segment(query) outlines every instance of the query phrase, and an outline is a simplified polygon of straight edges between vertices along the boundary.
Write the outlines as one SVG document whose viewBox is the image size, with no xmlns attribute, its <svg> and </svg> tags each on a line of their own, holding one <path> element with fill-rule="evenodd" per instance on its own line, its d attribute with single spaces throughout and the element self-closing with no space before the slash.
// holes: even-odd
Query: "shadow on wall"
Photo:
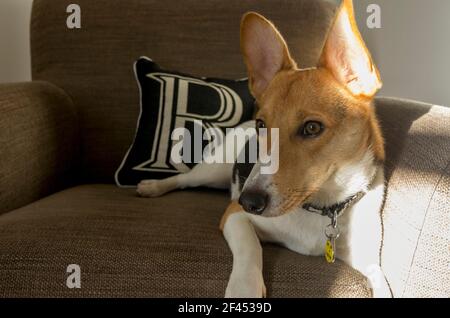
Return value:
<svg viewBox="0 0 450 318">
<path fill-rule="evenodd" d="M 400 158 L 406 142 L 407 142 L 411 127 L 415 121 L 428 113 L 431 109 L 431 105 L 421 103 L 409 102 L 389 98 L 389 99 L 380 97 L 375 99 L 376 112 L 382 128 L 385 141 L 386 158 L 385 167 L 385 177 L 387 182 L 389 182 L 393 172 L 399 163 Z"/>
</svg>

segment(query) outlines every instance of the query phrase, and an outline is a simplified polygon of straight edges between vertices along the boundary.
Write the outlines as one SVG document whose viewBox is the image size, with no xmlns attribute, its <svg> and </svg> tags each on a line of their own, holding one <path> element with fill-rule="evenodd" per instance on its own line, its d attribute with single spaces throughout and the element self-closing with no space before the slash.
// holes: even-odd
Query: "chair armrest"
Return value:
<svg viewBox="0 0 450 318">
<path fill-rule="evenodd" d="M 450 293 L 448 270 L 448 261 L 450 257 L 450 224 L 449 220 L 450 210 L 449 196 L 450 182 L 450 108 L 443 107 L 412 101 L 389 98 L 377 98 L 376 108 L 383 130 L 386 142 L 386 179 L 387 185 L 386 198 L 383 212 L 384 234 L 382 257 L 382 265 L 395 297 L 448 297 Z"/>
<path fill-rule="evenodd" d="M 79 142 L 78 123 L 75 108 L 70 98 L 64 91 L 49 83 L 37 82 L 6 84 L 0 84 L 0 214 L 4 213 L 25 205 L 74 183 L 76 174 L 79 149 Z"/>
</svg>

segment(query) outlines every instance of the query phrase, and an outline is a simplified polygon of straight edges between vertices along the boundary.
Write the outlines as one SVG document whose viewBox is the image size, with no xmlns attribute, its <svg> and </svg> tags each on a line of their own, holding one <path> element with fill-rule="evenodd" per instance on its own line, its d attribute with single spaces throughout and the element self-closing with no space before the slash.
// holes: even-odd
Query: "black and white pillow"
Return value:
<svg viewBox="0 0 450 318">
<path fill-rule="evenodd" d="M 177 72 L 163 70 L 149 58 L 141 57 L 134 65 L 135 74 L 140 90 L 140 113 L 134 140 L 115 175 L 117 186 L 134 186 L 144 179 L 160 179 L 172 176 L 179 173 L 186 172 L 193 168 L 197 161 L 191 162 L 184 162 L 176 164 L 170 159 L 171 151 L 174 144 L 171 137 L 173 131 L 177 128 L 184 128 L 189 131 L 191 136 L 208 128 L 217 128 L 225 132 L 225 128 L 231 128 L 251 119 L 254 111 L 254 100 L 249 91 L 247 80 L 231 80 L 211 78 L 198 78 Z M 202 141 L 203 148 L 210 142 Z"/>
</svg>

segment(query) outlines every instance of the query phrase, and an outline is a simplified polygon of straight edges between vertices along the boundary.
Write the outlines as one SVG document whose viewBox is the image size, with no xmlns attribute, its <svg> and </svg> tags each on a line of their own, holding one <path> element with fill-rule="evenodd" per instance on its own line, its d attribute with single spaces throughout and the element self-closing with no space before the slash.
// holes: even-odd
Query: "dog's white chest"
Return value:
<svg viewBox="0 0 450 318">
<path fill-rule="evenodd" d="M 330 224 L 330 218 L 300 209 L 279 217 L 269 218 L 251 215 L 250 218 L 261 241 L 277 243 L 284 246 L 296 252 L 306 255 L 312 255 L 317 256 L 323 254 L 326 238 L 324 232 L 327 225 Z"/>
</svg>

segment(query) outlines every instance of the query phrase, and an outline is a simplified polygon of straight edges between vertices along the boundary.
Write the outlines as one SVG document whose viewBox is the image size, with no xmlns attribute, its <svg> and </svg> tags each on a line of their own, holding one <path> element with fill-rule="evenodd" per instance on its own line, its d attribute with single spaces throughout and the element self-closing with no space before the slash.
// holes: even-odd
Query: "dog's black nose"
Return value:
<svg viewBox="0 0 450 318">
<path fill-rule="evenodd" d="M 259 191 L 254 191 L 248 190 L 250 191 L 245 191 L 241 193 L 239 200 L 239 204 L 244 208 L 246 212 L 257 215 L 261 215 L 265 209 L 268 201 L 268 196 L 265 192 Z"/>
</svg>

